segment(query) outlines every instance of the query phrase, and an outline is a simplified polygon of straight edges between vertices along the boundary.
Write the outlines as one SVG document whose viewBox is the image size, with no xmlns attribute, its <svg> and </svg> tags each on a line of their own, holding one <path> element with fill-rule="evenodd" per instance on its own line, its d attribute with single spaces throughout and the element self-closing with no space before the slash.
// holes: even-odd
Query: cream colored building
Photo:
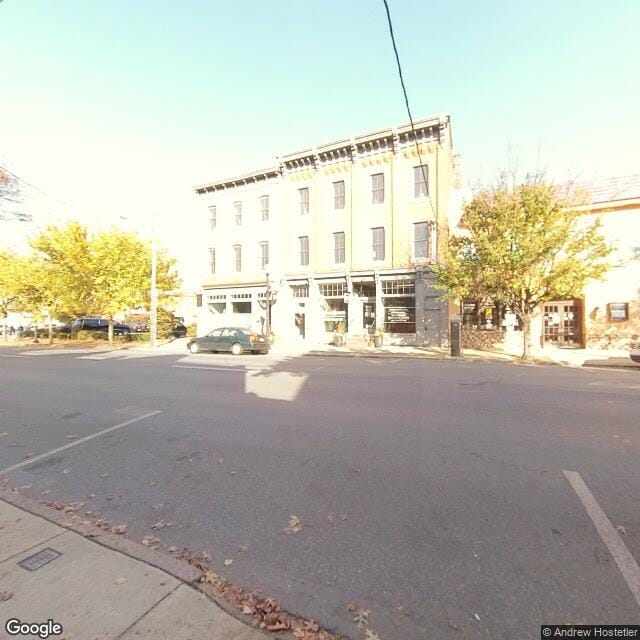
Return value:
<svg viewBox="0 0 640 640">
<path fill-rule="evenodd" d="M 445 115 L 415 121 L 415 136 L 409 124 L 348 138 L 281 156 L 273 167 L 194 187 L 203 204 L 203 234 L 207 234 L 209 269 L 203 280 L 202 303 L 198 320 L 200 334 L 220 326 L 264 327 L 266 316 L 267 276 L 274 301 L 271 307 L 271 327 L 277 337 L 329 341 L 341 323 L 349 336 L 363 336 L 376 328 L 385 328 L 385 341 L 399 343 L 444 344 L 447 339 L 448 305 L 431 286 L 430 266 L 438 257 L 438 245 L 446 242 L 447 229 L 460 218 L 457 177 L 457 158 L 453 155 L 450 118 Z"/>
</svg>

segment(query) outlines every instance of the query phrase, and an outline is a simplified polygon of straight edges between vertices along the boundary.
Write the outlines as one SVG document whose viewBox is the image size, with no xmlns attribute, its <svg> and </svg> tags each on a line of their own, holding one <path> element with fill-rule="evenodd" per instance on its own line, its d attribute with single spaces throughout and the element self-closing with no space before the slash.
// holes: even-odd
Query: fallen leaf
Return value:
<svg viewBox="0 0 640 640">
<path fill-rule="evenodd" d="M 616 529 L 622 536 L 627 535 L 627 531 L 625 527 L 621 525 L 617 525 L 616 528 Z"/>
<path fill-rule="evenodd" d="M 244 604 L 242 609 L 242 613 L 246 615 L 252 615 L 254 611 L 252 607 L 246 604 Z"/>
<path fill-rule="evenodd" d="M 63 472 L 63 474 L 67 474 L 69 473 L 69 469 L 64 469 Z"/>
<path fill-rule="evenodd" d="M 380 640 L 378 634 L 370 629 L 367 629 L 365 633 L 365 640 Z"/>
<path fill-rule="evenodd" d="M 126 578 L 122 577 L 117 577 L 114 582 L 118 585 L 124 584 L 126 582 Z"/>
<path fill-rule="evenodd" d="M 28 459 L 32 457 L 35 454 L 32 452 L 30 452 L 24 455 L 24 459 Z"/>
<path fill-rule="evenodd" d="M 96 497 L 96 495 L 94 494 L 89 494 L 87 497 L 87 499 L 92 499 Z"/>
<path fill-rule="evenodd" d="M 353 619 L 356 626 L 360 629 L 363 629 L 370 624 L 368 618 L 371 610 L 359 609 Z"/>
<path fill-rule="evenodd" d="M 145 536 L 142 541 L 142 545 L 149 547 L 156 546 L 160 544 L 160 539 L 154 536 Z"/>
<path fill-rule="evenodd" d="M 126 532 L 128 527 L 127 524 L 119 524 L 121 525 L 116 525 L 111 527 L 110 532 L 116 534 L 121 535 L 125 533 Z"/>
<path fill-rule="evenodd" d="M 157 482 L 155 481 L 151 481 L 153 482 L 150 482 L 149 486 L 152 487 L 157 485 Z"/>
<path fill-rule="evenodd" d="M 7 591 L 0 591 L 0 602 L 2 602 L 7 601 L 13 597 L 13 592 Z"/>
<path fill-rule="evenodd" d="M 246 552 L 249 550 L 249 546 L 245 544 L 243 544 L 238 546 L 238 550 L 241 552 Z"/>
<path fill-rule="evenodd" d="M 346 607 L 349 612 L 353 612 L 356 611 L 357 607 L 357 606 L 356 602 L 352 601 L 351 601 L 346 604 Z"/>
<path fill-rule="evenodd" d="M 224 457 L 220 457 L 218 461 L 220 465 L 221 464 L 224 462 Z"/>
<path fill-rule="evenodd" d="M 68 434 L 66 437 L 66 439 L 72 440 L 77 438 L 78 436 L 78 434 Z"/>
<path fill-rule="evenodd" d="M 45 490 L 40 493 L 43 495 L 47 495 L 51 493 L 51 490 Z"/>
<path fill-rule="evenodd" d="M 299 517 L 295 515 L 290 515 L 288 526 L 282 531 L 288 535 L 295 534 L 299 533 L 302 529 L 302 523 Z"/>
<path fill-rule="evenodd" d="M 161 509 L 164 505 L 164 503 L 157 503 L 159 504 L 152 505 L 152 509 L 156 510 L 157 511 Z"/>
<path fill-rule="evenodd" d="M 175 553 L 178 549 L 178 547 L 174 545 L 171 545 L 168 549 L 169 552 L 171 553 Z"/>
<path fill-rule="evenodd" d="M 476 613 L 474 613 L 474 616 L 477 621 L 480 621 L 481 620 L 480 616 Z"/>
<path fill-rule="evenodd" d="M 172 526 L 173 523 L 165 521 L 164 519 L 163 519 L 151 525 L 152 529 L 156 530 Z"/>
<path fill-rule="evenodd" d="M 328 523 L 334 524 L 335 522 L 335 517 L 333 514 L 329 514 L 327 517 L 327 520 L 330 522 Z"/>
<path fill-rule="evenodd" d="M 233 559 L 225 559 L 224 561 L 224 565 L 228 567 L 229 566 L 233 563 Z"/>
<path fill-rule="evenodd" d="M 101 478 L 105 478 L 109 476 L 109 474 L 107 473 L 103 473 L 105 474 L 101 474 L 100 478 L 101 476 Z"/>
</svg>

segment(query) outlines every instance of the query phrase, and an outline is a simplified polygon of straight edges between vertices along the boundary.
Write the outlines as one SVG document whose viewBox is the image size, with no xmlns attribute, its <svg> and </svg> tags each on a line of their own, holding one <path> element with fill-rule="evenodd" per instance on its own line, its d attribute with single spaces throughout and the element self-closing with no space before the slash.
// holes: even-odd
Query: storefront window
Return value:
<svg viewBox="0 0 640 640">
<path fill-rule="evenodd" d="M 391 333 L 415 333 L 416 329 L 415 316 L 415 296 L 409 297 L 391 297 L 383 298 L 383 302 L 385 311 L 385 331 Z"/>
</svg>

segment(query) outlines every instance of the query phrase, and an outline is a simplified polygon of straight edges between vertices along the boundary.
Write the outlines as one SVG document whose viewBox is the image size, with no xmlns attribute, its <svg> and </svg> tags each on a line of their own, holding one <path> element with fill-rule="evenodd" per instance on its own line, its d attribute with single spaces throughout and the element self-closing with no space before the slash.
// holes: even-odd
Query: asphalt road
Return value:
<svg viewBox="0 0 640 640">
<path fill-rule="evenodd" d="M 558 367 L 420 360 L 317 357 L 282 359 L 260 356 L 144 356 L 140 354 L 37 354 L 8 358 L 21 352 L 2 350 L 0 357 L 0 470 L 24 464 L 3 476 L 38 500 L 84 501 L 112 522 L 128 524 L 127 536 L 137 540 L 154 533 L 166 544 L 212 551 L 214 568 L 241 586 L 275 596 L 287 610 L 319 621 L 326 628 L 361 639 L 346 605 L 352 601 L 369 611 L 370 624 L 382 640 L 423 638 L 488 639 L 540 638 L 540 624 L 640 623 L 640 604 L 629 585 L 640 557 L 640 371 L 577 370 Z M 614 539 L 632 554 L 623 573 L 564 471 L 576 471 L 614 528 Z M 303 530 L 293 536 L 282 533 L 292 514 L 300 518 Z M 160 518 L 174 524 L 157 532 L 149 528 Z M 82 439 L 125 422 L 123 426 L 88 440 Z"/>
</svg>

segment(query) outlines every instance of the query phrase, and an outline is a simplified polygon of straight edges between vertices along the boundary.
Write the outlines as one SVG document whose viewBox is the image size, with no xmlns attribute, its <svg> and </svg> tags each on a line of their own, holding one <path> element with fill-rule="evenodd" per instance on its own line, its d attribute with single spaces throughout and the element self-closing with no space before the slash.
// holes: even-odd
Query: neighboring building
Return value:
<svg viewBox="0 0 640 640">
<path fill-rule="evenodd" d="M 532 323 L 532 342 L 537 346 L 583 347 L 601 349 L 628 349 L 631 339 L 640 334 L 640 174 L 627 176 L 575 185 L 574 190 L 586 193 L 589 203 L 577 208 L 585 213 L 585 222 L 593 223 L 598 217 L 602 224 L 601 232 L 614 251 L 609 259 L 613 265 L 601 281 L 591 280 L 579 298 L 549 301 L 542 306 Z M 463 304 L 463 322 L 465 326 L 465 346 L 472 348 L 500 348 L 512 351 L 520 351 L 522 342 L 517 319 L 513 315 L 491 306 L 481 308 L 472 302 Z"/>
<path fill-rule="evenodd" d="M 591 203 L 580 208 L 592 219 L 599 217 L 602 223 L 602 232 L 614 252 L 610 259 L 614 266 L 605 276 L 603 281 L 591 281 L 585 289 L 583 301 L 577 300 L 578 305 L 583 304 L 581 316 L 582 326 L 577 328 L 582 344 L 590 348 L 628 349 L 631 337 L 640 335 L 640 173 L 587 184 L 581 185 L 591 196 Z"/>
<path fill-rule="evenodd" d="M 325 341 L 342 323 L 347 334 L 355 337 L 384 326 L 386 340 L 401 343 L 442 344 L 447 340 L 448 305 L 431 286 L 430 265 L 437 259 L 438 247 L 446 241 L 448 227 L 456 224 L 460 213 L 454 195 L 458 159 L 453 156 L 449 116 L 435 116 L 414 123 L 421 164 L 410 124 L 374 132 L 281 156 L 278 166 L 194 187 L 207 208 L 209 269 L 204 281 L 199 322 L 200 333 L 225 324 L 264 328 L 266 316 L 267 273 L 275 300 L 271 308 L 271 325 L 276 336 Z"/>
</svg>

